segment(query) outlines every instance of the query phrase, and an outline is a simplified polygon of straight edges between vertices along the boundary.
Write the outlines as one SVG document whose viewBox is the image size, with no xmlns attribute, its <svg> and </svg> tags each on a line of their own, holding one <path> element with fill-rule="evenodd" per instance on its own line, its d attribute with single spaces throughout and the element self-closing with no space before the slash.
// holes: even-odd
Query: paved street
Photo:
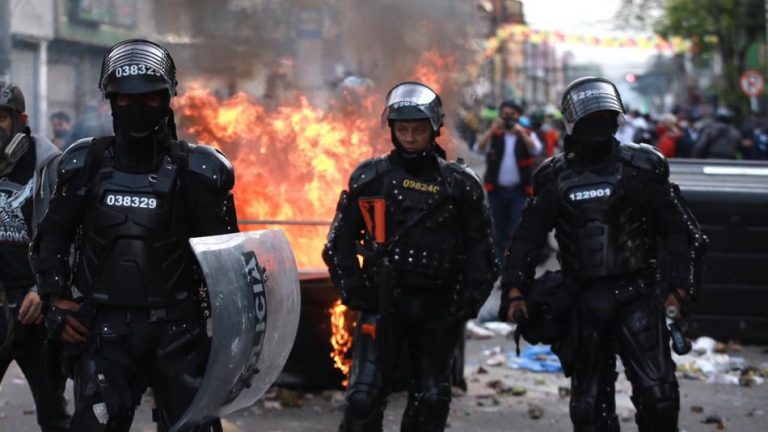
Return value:
<svg viewBox="0 0 768 432">
<path fill-rule="evenodd" d="M 499 336 L 489 340 L 468 340 L 466 370 L 469 386 L 468 394 L 454 399 L 450 417 L 450 430 L 463 431 L 531 431 L 569 431 L 567 400 L 559 396 L 558 387 L 567 387 L 567 380 L 560 374 L 536 373 L 511 369 L 505 366 L 488 366 L 484 363 L 490 358 L 482 352 L 499 347 L 503 353 L 513 349 L 513 342 Z M 688 432 L 716 431 L 716 425 L 702 423 L 709 415 L 719 415 L 725 419 L 725 430 L 746 432 L 764 430 L 768 417 L 768 384 L 745 387 L 729 384 L 713 384 L 681 378 L 682 394 L 681 429 Z M 228 416 L 225 430 L 232 432 L 294 432 L 335 431 L 341 416 L 342 394 L 337 392 L 327 392 L 322 394 L 283 394 L 280 399 L 292 403 L 304 403 L 300 408 L 283 408 L 278 400 L 257 403 L 254 407 Z M 25 381 L 18 367 L 14 364 L 4 378 L 0 392 L 0 431 L 29 432 L 38 431 L 34 418 L 34 405 Z M 618 384 L 619 392 L 617 399 L 618 413 L 623 418 L 622 431 L 636 431 L 631 415 L 634 411 L 629 400 L 629 386 L 622 375 Z M 400 415 L 404 407 L 405 399 L 403 394 L 396 394 L 392 399 L 386 414 L 386 431 L 397 431 Z M 746 347 L 745 351 L 734 355 L 742 356 L 748 364 L 759 367 L 768 367 L 768 355 L 765 347 Z M 149 411 L 151 398 L 145 397 L 132 430 L 138 432 L 153 431 Z M 525 393 L 521 396 L 504 395 L 509 391 L 499 393 L 499 387 Z M 541 418 L 533 420 L 528 412 L 541 409 Z M 488 373 L 477 374 L 480 364 Z M 495 390 L 487 386 L 496 380 Z"/>
</svg>

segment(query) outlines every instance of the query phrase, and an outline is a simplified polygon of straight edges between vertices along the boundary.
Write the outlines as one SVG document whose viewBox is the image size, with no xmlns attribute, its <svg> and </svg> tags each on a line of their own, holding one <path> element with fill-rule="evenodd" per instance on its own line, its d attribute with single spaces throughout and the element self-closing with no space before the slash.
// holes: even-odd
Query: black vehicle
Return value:
<svg viewBox="0 0 768 432">
<path fill-rule="evenodd" d="M 721 340 L 739 339 L 743 342 L 760 343 L 768 342 L 768 217 L 768 162 L 743 161 L 672 159 L 670 163 L 670 180 L 678 184 L 709 241 L 705 270 L 703 276 L 703 286 L 691 308 L 689 316 L 689 332 L 691 336 L 707 335 Z"/>
</svg>

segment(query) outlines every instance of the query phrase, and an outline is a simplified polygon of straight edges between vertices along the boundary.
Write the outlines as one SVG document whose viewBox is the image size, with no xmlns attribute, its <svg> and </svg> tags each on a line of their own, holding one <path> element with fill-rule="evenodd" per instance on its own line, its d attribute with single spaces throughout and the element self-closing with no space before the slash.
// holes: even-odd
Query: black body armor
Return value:
<svg viewBox="0 0 768 432">
<path fill-rule="evenodd" d="M 160 307 L 173 303 L 175 297 L 184 298 L 183 292 L 194 288 L 193 258 L 187 244 L 190 233 L 184 210 L 185 204 L 183 196 L 177 193 L 177 168 L 166 155 L 157 173 L 136 174 L 119 171 L 112 165 L 112 156 L 107 154 L 88 191 L 89 204 L 83 219 L 79 258 L 75 276 L 75 284 L 91 301 L 115 305 Z"/>
<path fill-rule="evenodd" d="M 623 164 L 614 160 L 602 166 L 588 171 L 567 170 L 558 176 L 558 189 L 561 200 L 561 210 L 556 225 L 556 237 L 560 248 L 562 268 L 569 277 L 576 280 L 582 280 L 633 273 L 646 268 L 653 262 L 649 259 L 654 255 L 652 241 L 653 237 L 646 216 L 635 197 L 628 197 Z"/>
<path fill-rule="evenodd" d="M 599 165 L 584 167 L 562 154 L 550 159 L 539 168 L 534 178 L 535 195 L 526 206 L 523 222 L 507 252 L 502 284 L 506 287 L 518 287 L 525 293 L 532 281 L 537 262 L 533 259 L 544 244 L 546 233 L 555 228 L 560 251 L 560 260 L 565 278 L 585 282 L 624 277 L 649 278 L 656 271 L 657 245 L 673 256 L 672 286 L 685 289 L 693 296 L 698 284 L 706 241 L 698 225 L 688 209 L 677 187 L 668 181 L 668 165 L 661 155 L 646 145 L 616 143 L 609 157 Z"/>
<path fill-rule="evenodd" d="M 444 284 L 458 281 L 463 256 L 459 246 L 462 242 L 460 228 L 459 215 L 455 204 L 456 198 L 447 183 L 441 171 L 447 174 L 447 166 L 440 170 L 435 170 L 421 178 L 414 177 L 401 168 L 394 166 L 383 183 L 385 200 L 387 204 L 387 237 L 391 239 L 401 233 L 390 249 L 389 258 L 394 268 L 401 274 L 409 274 L 419 279 L 420 284 Z M 419 229 L 409 230 L 409 226 L 419 224 Z"/>
<path fill-rule="evenodd" d="M 485 251 L 491 241 L 490 217 L 486 208 L 482 184 L 475 175 L 460 164 L 435 158 L 433 167 L 414 175 L 398 163 L 397 154 L 388 157 L 373 159 L 363 163 L 350 177 L 350 192 L 343 191 L 323 255 L 335 284 L 345 300 L 356 293 L 370 291 L 364 280 L 373 281 L 376 262 L 365 259 L 361 270 L 356 258 L 356 251 L 348 246 L 360 241 L 369 246 L 373 243 L 371 227 L 360 209 L 362 203 L 376 199 L 386 202 L 386 253 L 399 281 L 406 285 L 431 286 L 464 286 L 458 291 L 477 292 L 478 302 L 484 300 L 497 271 L 497 264 L 491 252 Z"/>
<path fill-rule="evenodd" d="M 63 157 L 59 169 L 59 184 L 50 208 L 31 247 L 31 259 L 42 294 L 64 295 L 68 287 L 69 245 L 74 241 L 77 249 L 73 283 L 91 302 L 121 306 L 164 308 L 183 298 L 201 286 L 196 275 L 194 258 L 187 240 L 192 237 L 237 231 L 233 200 L 230 191 L 234 182 L 232 166 L 218 151 L 210 147 L 174 142 L 155 169 L 139 173 L 129 172 L 117 168 L 112 147 L 113 137 L 94 140 L 83 140 L 70 147 Z"/>
</svg>

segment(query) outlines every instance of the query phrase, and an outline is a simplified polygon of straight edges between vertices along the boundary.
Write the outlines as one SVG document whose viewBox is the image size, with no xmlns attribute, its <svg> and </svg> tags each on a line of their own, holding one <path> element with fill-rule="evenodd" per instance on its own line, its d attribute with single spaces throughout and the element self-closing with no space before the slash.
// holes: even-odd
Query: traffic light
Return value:
<svg viewBox="0 0 768 432">
<path fill-rule="evenodd" d="M 627 73 L 624 78 L 627 83 L 632 84 L 636 83 L 637 79 L 637 76 L 633 73 Z"/>
</svg>

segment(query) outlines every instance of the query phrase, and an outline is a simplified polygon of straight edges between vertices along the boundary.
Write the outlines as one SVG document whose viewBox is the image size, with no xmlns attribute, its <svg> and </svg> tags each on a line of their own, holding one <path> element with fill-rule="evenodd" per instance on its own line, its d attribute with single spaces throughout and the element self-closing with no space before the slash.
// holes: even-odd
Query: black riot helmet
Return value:
<svg viewBox="0 0 768 432">
<path fill-rule="evenodd" d="M 140 94 L 149 93 L 161 90 L 167 90 L 170 97 L 175 96 L 177 83 L 175 64 L 168 50 L 156 43 L 141 39 L 131 39 L 117 43 L 108 50 L 103 60 L 99 87 L 106 99 L 115 94 Z"/>
<path fill-rule="evenodd" d="M 623 115 L 625 111 L 619 92 L 613 83 L 605 79 L 597 77 L 582 77 L 570 83 L 565 90 L 561 103 L 561 109 L 567 134 L 573 134 L 578 122 L 593 113 L 604 111 L 616 114 L 611 116 L 613 124 L 603 126 L 612 136 L 618 126 L 619 116 Z"/>
<path fill-rule="evenodd" d="M 132 139 L 143 139 L 149 136 L 160 136 L 166 131 L 170 132 L 172 139 L 176 137 L 175 124 L 169 100 L 176 95 L 177 80 L 175 64 L 168 50 L 154 42 L 141 39 L 130 39 L 116 44 L 107 51 L 103 61 L 99 87 L 106 98 L 110 100 L 115 132 L 125 138 Z M 162 98 L 159 106 L 134 101 L 156 93 Z M 123 95 L 128 95 L 134 99 L 128 104 L 121 103 L 126 99 Z"/>
<path fill-rule="evenodd" d="M 410 120 L 429 119 L 435 136 L 439 136 L 443 122 L 444 114 L 440 97 L 429 87 L 422 83 L 411 81 L 399 83 L 388 92 L 386 99 L 386 106 L 382 114 L 382 120 L 386 120 L 387 123 L 391 128 L 394 120 Z"/>
<path fill-rule="evenodd" d="M 18 86 L 11 82 L 0 80 L 0 109 L 7 111 L 10 116 L 12 122 L 12 126 L 10 131 L 0 128 L 0 175 L 8 174 L 28 148 L 30 141 L 29 136 L 30 132 L 24 114 L 26 109 L 24 96 L 21 90 Z"/>
</svg>

